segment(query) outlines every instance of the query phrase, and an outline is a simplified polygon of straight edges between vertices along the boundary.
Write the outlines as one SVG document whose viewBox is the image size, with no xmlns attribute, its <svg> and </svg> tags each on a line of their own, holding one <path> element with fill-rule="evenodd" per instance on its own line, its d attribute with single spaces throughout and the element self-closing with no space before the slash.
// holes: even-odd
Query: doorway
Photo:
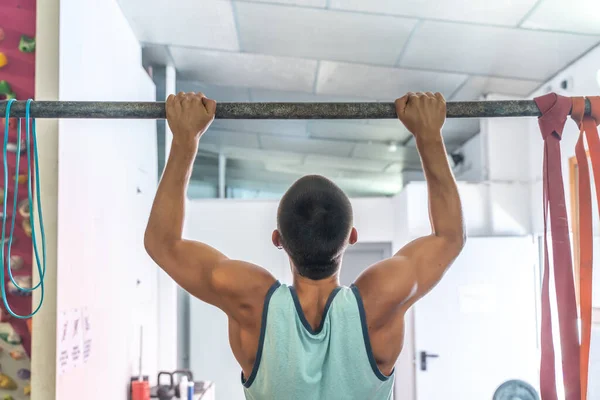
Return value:
<svg viewBox="0 0 600 400">
<path fill-rule="evenodd" d="M 349 247 L 345 253 L 340 274 L 340 283 L 345 286 L 350 286 L 359 275 L 367 268 L 371 265 L 390 257 L 391 257 L 391 243 L 358 243 Z"/>
</svg>

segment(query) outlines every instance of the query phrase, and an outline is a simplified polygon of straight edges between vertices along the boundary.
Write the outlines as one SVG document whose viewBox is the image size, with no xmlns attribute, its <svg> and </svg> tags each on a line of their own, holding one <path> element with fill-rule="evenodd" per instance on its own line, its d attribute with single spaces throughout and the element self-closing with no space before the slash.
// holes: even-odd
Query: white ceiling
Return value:
<svg viewBox="0 0 600 400">
<path fill-rule="evenodd" d="M 488 93 L 526 96 L 559 71 L 600 43 L 600 0 L 231 0 L 118 0 L 135 33 L 145 47 L 144 63 L 157 65 L 174 64 L 178 72 L 178 90 L 203 92 L 219 101 L 390 101 L 408 91 L 440 91 L 450 100 L 476 100 Z M 281 190 L 298 176 L 310 172 L 327 174 L 352 193 L 358 195 L 386 195 L 396 193 L 402 186 L 401 170 L 419 168 L 419 159 L 409 134 L 397 121 L 223 121 L 216 122 L 201 143 L 204 156 L 198 166 L 205 170 L 194 174 L 195 179 L 215 182 L 217 174 L 216 162 L 210 154 L 222 152 L 228 156 L 228 184 L 255 190 Z M 448 148 L 455 148 L 480 130 L 477 120 L 448 120 L 444 130 Z M 400 146 L 394 153 L 389 150 L 390 141 Z"/>
</svg>

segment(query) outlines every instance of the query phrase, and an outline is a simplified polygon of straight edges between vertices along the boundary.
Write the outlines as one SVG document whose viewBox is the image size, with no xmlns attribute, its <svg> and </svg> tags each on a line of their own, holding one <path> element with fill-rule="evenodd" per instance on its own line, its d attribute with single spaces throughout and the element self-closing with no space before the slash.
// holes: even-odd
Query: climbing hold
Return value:
<svg viewBox="0 0 600 400">
<path fill-rule="evenodd" d="M 0 27 L 0 42 L 4 40 L 5 36 L 5 34 L 4 29 Z"/>
<path fill-rule="evenodd" d="M 16 95 L 12 90 L 10 86 L 7 81 L 3 80 L 0 80 L 0 100 L 5 100 L 16 99 Z"/>
<path fill-rule="evenodd" d="M 30 216 L 30 210 L 28 198 L 20 202 L 18 207 L 19 213 L 23 218 L 29 218 Z"/>
<path fill-rule="evenodd" d="M 20 52 L 31 53 L 35 51 L 35 38 L 32 38 L 25 35 L 22 35 L 20 39 L 19 48 Z"/>
<path fill-rule="evenodd" d="M 29 219 L 23 219 L 22 222 L 22 227 L 26 235 L 31 238 L 32 236 L 32 230 L 31 226 L 30 221 Z"/>
<path fill-rule="evenodd" d="M 0 94 L 5 94 L 12 93 L 12 90 L 10 86 L 7 81 L 3 80 L 0 80 Z"/>
<path fill-rule="evenodd" d="M 1 52 L 0 53 L 0 68 L 4 67 L 5 66 L 8 64 L 8 60 L 5 54 Z"/>
<path fill-rule="evenodd" d="M 28 181 L 26 180 L 28 179 L 27 175 L 23 174 L 19 175 L 18 176 L 18 182 L 19 184 L 23 184 Z M 13 180 L 15 180 L 15 178 L 13 175 Z"/>
<path fill-rule="evenodd" d="M 0 101 L 7 101 L 12 99 L 16 99 L 16 94 L 13 92 L 10 92 L 6 93 L 0 93 Z"/>
<path fill-rule="evenodd" d="M 24 358 L 25 356 L 25 354 L 23 352 L 14 350 L 16 351 L 10 351 L 10 356 L 15 360 L 20 360 Z"/>
<path fill-rule="evenodd" d="M 6 322 L 10 320 L 11 319 L 11 315 L 2 308 L 0 308 L 0 322 Z M 0 352 L 1 354 L 1 350 Z"/>
<path fill-rule="evenodd" d="M 4 201 L 4 195 L 3 191 L 4 193 L 3 189 L 1 192 L 0 190 L 0 205 L 2 205 Z"/>
<path fill-rule="evenodd" d="M 9 390 L 16 390 L 18 386 L 16 382 L 12 378 L 7 375 L 0 373 L 0 389 Z"/>
<path fill-rule="evenodd" d="M 18 270 L 22 268 L 24 263 L 23 258 L 20 256 L 16 255 L 12 255 L 11 254 L 10 259 L 11 270 Z"/>
<path fill-rule="evenodd" d="M 26 385 L 24 388 L 24 395 L 29 396 L 30 396 L 31 392 L 31 387 L 30 385 Z"/>
<path fill-rule="evenodd" d="M 11 332 L 4 332 L 0 333 L 0 339 L 1 339 L 7 343 L 12 345 L 16 345 L 21 344 L 22 341 L 20 335 L 13 331 Z"/>
<path fill-rule="evenodd" d="M 15 118 L 9 118 L 8 121 L 8 129 L 14 129 L 17 125 L 17 119 Z M 2 127 L 3 129 L 6 124 L 6 118 L 2 118 Z M 7 146 L 6 146 L 7 148 L 9 147 Z M 25 150 L 27 150 L 26 148 Z M 10 144 L 9 145 L 10 147 Z"/>
<path fill-rule="evenodd" d="M 19 287 L 26 289 L 31 289 L 32 283 L 31 277 L 25 276 L 18 276 L 13 278 Z M 7 284 L 7 288 L 9 293 L 14 295 L 29 296 L 31 295 L 31 292 L 21 290 L 10 281 Z"/>
<path fill-rule="evenodd" d="M 3 400 L 14 400 L 14 397 L 10 395 L 5 395 L 3 398 Z"/>
<path fill-rule="evenodd" d="M 17 122 L 16 118 L 9 118 L 9 129 L 14 129 L 16 126 Z M 6 119 L 2 117 L 1 122 L 2 127 L 4 127 L 6 123 Z"/>
<path fill-rule="evenodd" d="M 15 143 L 9 142 L 7 145 L 7 151 L 9 152 L 16 153 L 17 151 L 17 143 Z M 26 152 L 26 143 L 22 141 L 20 151 L 20 153 L 23 153 L 25 150 Z M 12 122 L 13 119 L 11 117 L 11 122 L 9 122 L 9 127 L 12 128 L 15 123 Z"/>
<path fill-rule="evenodd" d="M 29 369 L 21 368 L 23 369 L 19 369 L 17 373 L 17 377 L 22 380 L 29 380 L 31 376 L 31 373 Z"/>
<path fill-rule="evenodd" d="M 1 241 L 0 239 L 0 243 L 3 245 L 7 245 L 9 241 L 9 238 L 5 238 L 4 241 Z M 17 238 L 15 238 L 13 237 L 12 241 L 12 245 L 13 245 L 17 242 L 18 242 Z M 0 212 L 0 216 L 1 218 L 3 214 L 1 210 Z"/>
</svg>

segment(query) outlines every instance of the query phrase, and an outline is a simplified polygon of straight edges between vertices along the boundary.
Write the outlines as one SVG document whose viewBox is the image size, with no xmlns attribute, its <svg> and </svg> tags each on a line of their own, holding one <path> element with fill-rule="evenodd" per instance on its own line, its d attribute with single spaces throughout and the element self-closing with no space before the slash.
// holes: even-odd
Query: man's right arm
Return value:
<svg viewBox="0 0 600 400">
<path fill-rule="evenodd" d="M 446 111 L 445 102 L 441 94 L 409 94 L 396 102 L 399 118 L 414 135 L 426 178 L 428 190 L 430 218 L 432 231 L 430 235 L 419 238 L 408 244 L 392 257 L 370 267 L 357 279 L 356 284 L 367 307 L 368 303 L 377 305 L 370 308 L 369 324 L 374 327 L 385 325 L 388 321 L 399 313 L 401 317 L 408 308 L 428 292 L 440 281 L 447 269 L 459 254 L 465 244 L 465 234 L 461 203 L 456 183 L 449 164 L 441 133 Z"/>
</svg>

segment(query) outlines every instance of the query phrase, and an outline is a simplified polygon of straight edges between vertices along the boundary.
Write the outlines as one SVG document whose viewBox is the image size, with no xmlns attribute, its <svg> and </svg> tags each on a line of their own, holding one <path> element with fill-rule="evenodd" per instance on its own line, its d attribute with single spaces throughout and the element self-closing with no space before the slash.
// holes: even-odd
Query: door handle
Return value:
<svg viewBox="0 0 600 400">
<path fill-rule="evenodd" d="M 420 370 L 422 371 L 426 371 L 427 369 L 427 359 L 430 358 L 439 358 L 439 354 L 430 354 L 425 351 L 421 351 L 420 354 Z"/>
</svg>

